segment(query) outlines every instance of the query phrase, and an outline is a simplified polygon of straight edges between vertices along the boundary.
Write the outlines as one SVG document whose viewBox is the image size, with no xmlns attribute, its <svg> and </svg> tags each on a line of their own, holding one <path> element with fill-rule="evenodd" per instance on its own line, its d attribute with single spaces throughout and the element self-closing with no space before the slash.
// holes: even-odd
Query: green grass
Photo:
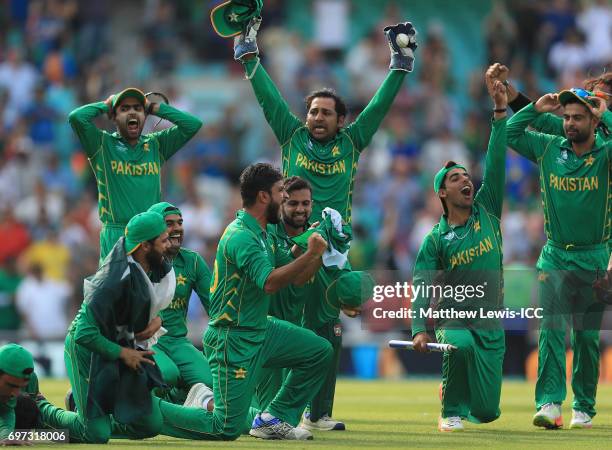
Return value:
<svg viewBox="0 0 612 450">
<path fill-rule="evenodd" d="M 441 433 L 437 431 L 437 420 L 439 412 L 438 381 L 380 381 L 366 382 L 342 379 L 338 382 L 334 417 L 346 421 L 348 432 L 315 432 L 315 440 L 308 442 L 295 442 L 263 441 L 245 436 L 234 442 L 189 441 L 162 436 L 144 441 L 113 440 L 107 445 L 86 445 L 86 449 L 108 448 L 108 445 L 131 450 L 150 448 L 180 449 L 209 447 L 214 448 L 253 448 L 258 449 L 275 448 L 308 449 L 353 448 L 492 448 L 609 448 L 612 437 L 612 385 L 600 385 L 598 393 L 598 413 L 592 430 L 573 430 L 565 429 L 553 431 L 537 429 L 531 425 L 534 385 L 527 382 L 506 381 L 503 386 L 501 406 L 502 416 L 494 423 L 479 425 L 466 423 L 466 430 L 458 433 Z M 68 385 L 66 381 L 42 380 L 41 390 L 54 404 L 61 405 Z M 571 418 L 571 404 L 566 403 L 564 409 L 564 420 L 567 426 Z M 68 446 L 53 445 L 53 448 L 68 447 L 74 449 L 75 444 Z"/>
</svg>

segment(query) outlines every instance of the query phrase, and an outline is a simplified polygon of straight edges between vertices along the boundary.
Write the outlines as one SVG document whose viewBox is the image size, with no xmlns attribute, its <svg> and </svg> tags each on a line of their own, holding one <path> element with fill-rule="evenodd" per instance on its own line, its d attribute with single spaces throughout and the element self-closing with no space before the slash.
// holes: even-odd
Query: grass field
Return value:
<svg viewBox="0 0 612 450">
<path fill-rule="evenodd" d="M 436 428 L 439 411 L 438 381 L 358 381 L 343 379 L 338 382 L 334 417 L 346 421 L 348 432 L 315 432 L 315 441 L 295 442 L 263 441 L 245 436 L 234 442 L 188 441 L 166 437 L 137 441 L 112 440 L 108 445 L 94 445 L 80 446 L 88 449 L 107 448 L 111 446 L 132 450 L 148 448 L 186 449 L 205 448 L 234 448 L 277 449 L 384 448 L 551 448 L 588 448 L 593 449 L 612 448 L 612 385 L 601 385 L 598 392 L 598 413 L 592 430 L 571 430 L 567 429 L 552 431 L 537 429 L 531 425 L 534 386 L 530 383 L 511 381 L 504 382 L 501 401 L 502 416 L 496 422 L 480 425 L 467 423 L 465 431 L 457 433 L 439 433 Z M 50 401 L 63 406 L 63 397 L 68 386 L 67 381 L 43 380 L 40 388 Z M 564 421 L 568 426 L 571 416 L 571 406 L 567 403 L 564 408 Z M 66 446 L 52 445 L 53 448 L 68 447 L 74 449 L 75 445 Z"/>
</svg>

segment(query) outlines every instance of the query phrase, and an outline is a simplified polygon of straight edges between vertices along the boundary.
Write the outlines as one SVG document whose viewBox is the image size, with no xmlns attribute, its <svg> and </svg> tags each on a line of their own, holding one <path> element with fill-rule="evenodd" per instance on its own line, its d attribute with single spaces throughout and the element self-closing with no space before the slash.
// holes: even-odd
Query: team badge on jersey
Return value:
<svg viewBox="0 0 612 450">
<path fill-rule="evenodd" d="M 455 235 L 454 231 L 451 231 L 445 235 L 444 238 L 445 240 L 452 241 L 450 240 L 454 239 Z"/>
<path fill-rule="evenodd" d="M 557 163 L 560 164 L 565 164 L 566 161 L 567 163 L 568 157 L 568 151 L 564 149 L 563 149 L 560 154 L 560 157 L 557 157 Z"/>
</svg>

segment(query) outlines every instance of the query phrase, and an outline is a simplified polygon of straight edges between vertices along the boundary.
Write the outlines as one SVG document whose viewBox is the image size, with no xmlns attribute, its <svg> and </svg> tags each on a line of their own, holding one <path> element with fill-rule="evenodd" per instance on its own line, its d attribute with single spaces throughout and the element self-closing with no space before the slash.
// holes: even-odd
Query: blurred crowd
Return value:
<svg viewBox="0 0 612 450">
<path fill-rule="evenodd" d="M 61 339 L 82 298 L 82 278 L 96 271 L 99 227 L 95 182 L 90 167 L 67 121 L 68 112 L 82 104 L 101 100 L 129 85 L 166 92 L 175 106 L 201 115 L 206 122 L 197 136 L 164 166 L 164 196 L 183 210 L 186 232 L 185 246 L 198 251 L 211 262 L 221 232 L 240 205 L 236 184 L 240 171 L 251 161 L 264 160 L 280 164 L 280 151 L 244 78 L 240 65 L 232 60 L 231 41 L 215 36 L 207 16 L 215 2 L 148 0 L 125 2 L 110 0 L 0 0 L 0 299 L 0 331 L 38 339 Z M 478 183 L 488 141 L 492 105 L 484 88 L 483 75 L 489 63 L 500 62 L 510 66 L 512 81 L 532 100 L 549 91 L 581 85 L 583 79 L 600 74 L 612 61 L 612 8 L 607 0 L 493 1 L 473 25 L 482 28 L 480 42 L 469 43 L 484 56 L 461 78 L 457 73 L 453 44 L 464 37 L 438 18 L 415 24 L 419 32 L 416 65 L 373 142 L 361 157 L 354 197 L 354 243 L 350 254 L 355 269 L 396 270 L 400 278 L 409 279 L 420 243 L 442 212 L 431 187 L 434 172 L 448 159 L 466 163 Z M 259 40 L 263 63 L 296 114 L 304 116 L 303 96 L 321 86 L 333 87 L 347 99 L 353 120 L 370 99 L 388 72 L 389 50 L 381 28 L 410 16 L 402 1 L 386 1 L 371 9 L 378 22 L 356 40 L 352 15 L 354 2 L 346 0 L 313 0 L 306 3 L 312 21 L 310 33 L 288 25 L 301 23 L 289 1 L 266 0 Z M 506 266 L 533 266 L 545 239 L 536 167 L 510 150 L 506 161 L 507 189 L 503 225 Z M 200 307 L 192 312 L 196 327 L 204 321 Z M 97 125 L 109 129 L 112 124 L 102 117 Z M 244 96 L 232 92 L 240 85 Z"/>
</svg>

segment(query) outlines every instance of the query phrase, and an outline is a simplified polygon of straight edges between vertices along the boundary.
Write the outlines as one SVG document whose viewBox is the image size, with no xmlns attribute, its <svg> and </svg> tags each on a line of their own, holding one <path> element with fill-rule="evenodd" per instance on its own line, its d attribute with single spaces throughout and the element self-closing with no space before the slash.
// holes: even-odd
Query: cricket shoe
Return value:
<svg viewBox="0 0 612 450">
<path fill-rule="evenodd" d="M 211 411 L 214 409 L 214 398 L 213 391 L 203 383 L 195 383 L 191 388 L 183 405 L 187 407 L 195 407 Z"/>
<path fill-rule="evenodd" d="M 253 422 L 251 430 L 249 432 L 250 435 L 258 438 L 272 440 L 312 440 L 314 435 L 304 428 L 294 427 L 278 418 L 273 416 L 265 412 L 257 414 Z"/>
<path fill-rule="evenodd" d="M 592 417 L 586 413 L 577 410 L 573 410 L 572 418 L 570 425 L 570 429 L 579 429 L 583 428 L 588 429 L 592 428 Z"/>
<path fill-rule="evenodd" d="M 461 417 L 457 416 L 453 416 L 445 418 L 440 417 L 438 424 L 438 430 L 442 432 L 450 432 L 463 431 L 464 428 Z"/>
<path fill-rule="evenodd" d="M 69 388 L 67 392 L 64 401 L 65 399 L 65 407 L 67 411 L 77 412 L 76 404 L 74 398 L 73 392 L 71 388 Z"/>
<path fill-rule="evenodd" d="M 550 429 L 554 429 L 561 428 L 563 425 L 562 414 L 561 409 L 561 405 L 553 403 L 548 403 L 543 405 L 539 411 L 534 415 L 533 420 L 533 425 Z"/>
<path fill-rule="evenodd" d="M 305 412 L 302 419 L 301 427 L 308 430 L 331 431 L 341 431 L 346 430 L 345 424 L 342 422 L 334 420 L 328 415 L 326 414 L 321 417 L 316 421 L 310 421 L 310 412 Z"/>
</svg>

